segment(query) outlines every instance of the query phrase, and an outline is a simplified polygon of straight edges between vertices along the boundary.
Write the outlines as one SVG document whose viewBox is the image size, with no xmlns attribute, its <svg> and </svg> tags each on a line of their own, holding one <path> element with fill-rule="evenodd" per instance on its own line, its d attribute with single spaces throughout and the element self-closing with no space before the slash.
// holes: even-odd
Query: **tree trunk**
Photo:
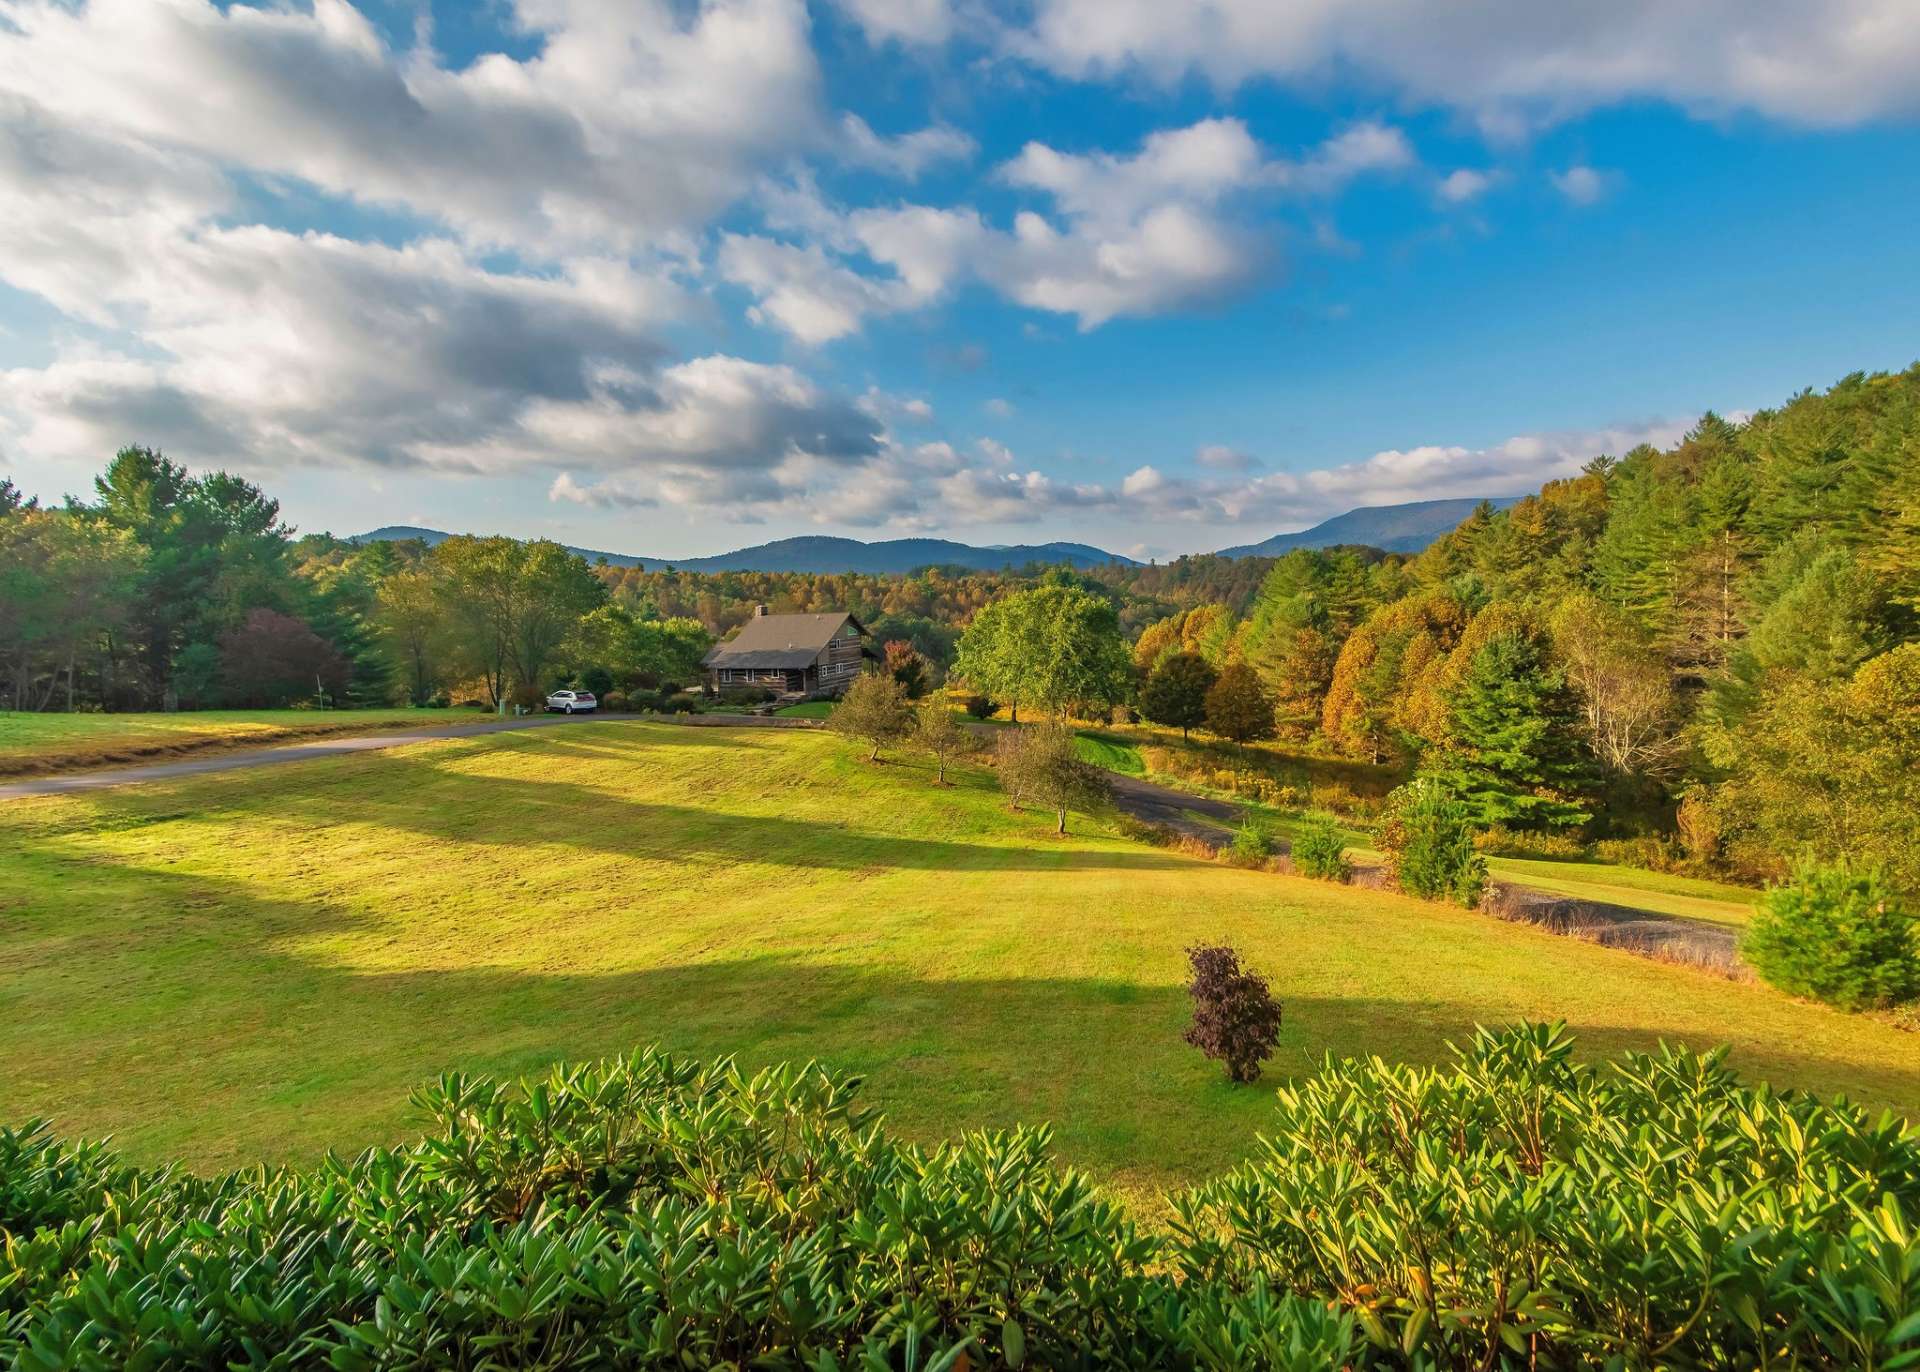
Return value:
<svg viewBox="0 0 1920 1372">
<path fill-rule="evenodd" d="M 1067 832 L 1067 808 L 1063 805 L 1057 808 L 1057 836 L 1065 836 Z"/>
<path fill-rule="evenodd" d="M 877 762 L 880 745 L 880 740 L 876 737 L 873 741 L 873 746 L 869 759 L 870 763 Z"/>
</svg>

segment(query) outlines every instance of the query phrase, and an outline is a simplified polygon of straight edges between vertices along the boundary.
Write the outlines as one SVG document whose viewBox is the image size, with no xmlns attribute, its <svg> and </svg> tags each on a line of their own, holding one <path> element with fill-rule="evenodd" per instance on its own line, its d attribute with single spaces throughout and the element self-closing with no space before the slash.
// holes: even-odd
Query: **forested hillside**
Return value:
<svg viewBox="0 0 1920 1372">
<path fill-rule="evenodd" d="M 1182 649 L 1253 665 L 1277 703 L 1276 730 L 1294 743 L 1431 770 L 1481 802 L 1483 823 L 1643 835 L 1668 861 L 1724 864 L 1752 875 L 1776 875 L 1794 854 L 1885 862 L 1910 889 L 1920 877 L 1920 366 L 1896 375 L 1857 375 L 1736 424 L 1709 413 L 1676 447 L 1594 459 L 1578 477 L 1554 482 L 1504 512 L 1482 507 L 1427 551 L 1405 564 L 1300 550 L 1276 562 L 1230 634 L 1219 623 L 1227 608 L 1199 608 L 1146 633 L 1142 666 Z"/>
</svg>

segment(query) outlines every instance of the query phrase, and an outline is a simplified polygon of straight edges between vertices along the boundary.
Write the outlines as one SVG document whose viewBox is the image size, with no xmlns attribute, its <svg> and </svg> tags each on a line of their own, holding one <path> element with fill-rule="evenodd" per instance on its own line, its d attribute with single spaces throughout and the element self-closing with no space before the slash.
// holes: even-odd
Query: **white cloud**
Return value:
<svg viewBox="0 0 1920 1372">
<path fill-rule="evenodd" d="M 848 13 L 863 30 L 869 42 L 878 45 L 893 41 L 916 45 L 935 45 L 946 41 L 955 32 L 955 16 L 949 0 L 837 0 L 840 8 Z"/>
<path fill-rule="evenodd" d="M 1549 180 L 1555 189 L 1571 203 L 1580 206 L 1590 206 L 1602 199 L 1612 189 L 1615 179 L 1613 173 L 1603 172 L 1583 164 L 1577 164 L 1562 170 L 1549 173 Z"/>
<path fill-rule="evenodd" d="M 1023 306 L 1074 316 L 1083 332 L 1122 316 L 1150 316 L 1219 301 L 1254 279 L 1275 255 L 1270 241 L 1228 213 L 1230 199 L 1263 192 L 1331 193 L 1357 176 L 1397 171 L 1414 163 L 1413 151 L 1400 130 L 1368 121 L 1341 131 L 1296 161 L 1268 158 L 1239 119 L 1208 119 L 1180 129 L 1155 132 L 1130 154 L 1067 153 L 1034 141 L 999 169 L 1000 180 L 1045 196 L 1055 213 L 1021 210 L 1006 230 L 991 225 L 974 209 L 910 205 L 860 209 L 834 219 L 810 187 L 791 187 L 779 204 L 781 218 L 847 258 L 856 250 L 894 275 L 876 278 L 815 248 L 785 248 L 766 239 L 723 258 L 723 273 L 756 293 L 761 318 L 808 342 L 850 334 L 863 317 L 931 304 L 965 281 L 978 281 Z"/>
<path fill-rule="evenodd" d="M 1685 0 L 1559 0 L 1471 0 L 1439 6 L 1423 0 L 1198 0 L 1174 6 L 1159 0 L 1036 0 L 1031 25 L 1008 38 L 1009 49 L 1059 74 L 1088 79 L 1135 73 L 1169 85 L 1195 72 L 1224 89 L 1261 76 L 1312 88 L 1340 79 L 1391 93 L 1408 104 L 1469 111 L 1491 130 L 1514 130 L 1600 106 L 1638 99 L 1666 100 L 1707 118 L 1743 110 L 1814 126 L 1843 126 L 1920 111 L 1920 29 L 1910 0 Z"/>
<path fill-rule="evenodd" d="M 977 439 L 965 449 L 940 441 L 908 445 L 884 438 L 868 451 L 827 454 L 795 451 L 766 471 L 748 468 L 729 475 L 726 505 L 712 505 L 713 490 L 696 491 L 682 482 L 614 468 L 590 485 L 565 472 L 553 482 L 549 498 L 605 508 L 702 504 L 724 518 L 747 522 L 799 518 L 818 525 L 883 526 L 902 531 L 1024 526 L 1098 516 L 1110 523 L 1187 528 L 1189 546 L 1216 547 L 1301 528 L 1356 507 L 1443 498 L 1526 494 L 1550 480 L 1573 475 L 1595 454 L 1622 453 L 1643 442 L 1670 446 L 1691 424 L 1678 419 L 1592 430 L 1521 435 L 1484 449 L 1439 444 L 1381 451 L 1361 461 L 1317 470 L 1259 472 L 1260 463 L 1228 448 L 1203 448 L 1194 455 L 1202 474 L 1186 474 L 1143 463 L 1114 483 L 1077 482 L 1040 470 L 992 439 Z"/>
<path fill-rule="evenodd" d="M 729 0 L 690 8 L 662 0 L 520 0 L 515 16 L 542 39 L 539 53 L 521 62 L 497 53 L 454 71 L 423 50 L 392 52 L 366 18 L 344 0 L 315 0 L 310 10 L 215 6 L 207 0 L 95 0 L 78 7 L 46 0 L 7 0 L 0 29 L 0 90 L 34 102 L 57 119 L 107 136 L 309 182 L 335 195 L 410 208 L 482 241 L 551 250 L 639 246 L 696 228 L 745 189 L 765 157 L 820 141 L 819 81 L 803 0 Z"/>
<path fill-rule="evenodd" d="M 849 112 L 842 116 L 839 148 L 842 159 L 851 164 L 870 168 L 909 180 L 916 178 L 929 167 L 945 161 L 966 161 L 977 151 L 977 144 L 970 136 L 948 125 L 938 123 L 919 130 L 888 137 L 878 134 L 857 114 Z"/>
<path fill-rule="evenodd" d="M 1445 203 L 1457 205 L 1468 203 L 1476 199 L 1492 187 L 1496 179 L 1496 173 L 1462 167 L 1453 171 L 1437 183 L 1436 194 Z"/>
<path fill-rule="evenodd" d="M 923 299 L 908 282 L 879 280 L 858 274 L 831 258 L 817 245 L 795 246 L 761 236 L 726 234 L 722 239 L 716 267 L 723 278 L 752 292 L 758 302 L 747 312 L 754 322 L 775 325 L 809 346 L 825 343 L 858 331 L 866 316 L 907 308 Z"/>
<path fill-rule="evenodd" d="M 1002 419 L 1011 417 L 1015 412 L 1015 406 L 1009 401 L 1001 397 L 992 397 L 983 403 L 982 408 L 989 416 Z"/>
</svg>

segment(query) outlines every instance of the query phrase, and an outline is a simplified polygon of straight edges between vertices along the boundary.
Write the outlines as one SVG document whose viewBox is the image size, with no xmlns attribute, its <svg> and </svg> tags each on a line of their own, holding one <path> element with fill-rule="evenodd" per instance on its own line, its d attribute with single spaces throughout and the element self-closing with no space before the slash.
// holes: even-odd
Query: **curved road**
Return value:
<svg viewBox="0 0 1920 1372">
<path fill-rule="evenodd" d="M 218 752 L 202 757 L 130 767 L 32 778 L 0 785 L 0 799 L 81 792 L 129 784 L 256 767 L 382 749 L 442 739 L 468 737 L 520 729 L 592 722 L 597 716 L 590 714 L 571 716 L 559 714 L 391 731 L 362 736 L 332 737 L 265 748 Z"/>
</svg>

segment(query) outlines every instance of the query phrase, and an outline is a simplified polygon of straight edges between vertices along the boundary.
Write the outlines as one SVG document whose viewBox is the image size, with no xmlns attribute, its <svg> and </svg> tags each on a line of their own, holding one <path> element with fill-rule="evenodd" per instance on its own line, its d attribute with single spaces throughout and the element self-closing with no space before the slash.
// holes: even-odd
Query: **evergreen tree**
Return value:
<svg viewBox="0 0 1920 1372">
<path fill-rule="evenodd" d="M 1466 674 L 1449 698 L 1452 715 L 1452 742 L 1423 772 L 1461 799 L 1478 825 L 1501 824 L 1524 830 L 1564 827 L 1584 822 L 1591 815 L 1573 798 L 1590 783 L 1591 769 L 1578 740 L 1578 702 L 1558 673 L 1547 668 L 1536 641 L 1521 632 L 1506 632 L 1491 640 L 1475 655 Z"/>
</svg>

